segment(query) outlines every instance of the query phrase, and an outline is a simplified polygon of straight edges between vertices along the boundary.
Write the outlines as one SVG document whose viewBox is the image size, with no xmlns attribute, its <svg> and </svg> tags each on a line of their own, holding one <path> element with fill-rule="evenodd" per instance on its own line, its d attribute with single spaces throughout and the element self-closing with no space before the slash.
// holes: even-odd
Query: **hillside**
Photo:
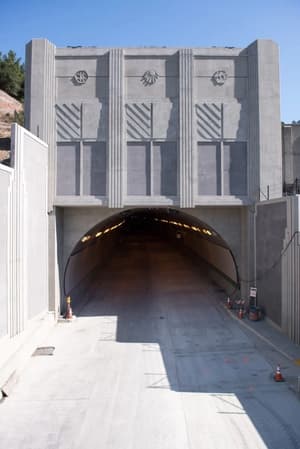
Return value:
<svg viewBox="0 0 300 449">
<path fill-rule="evenodd" d="M 15 121 L 15 112 L 19 113 L 23 110 L 23 106 L 20 102 L 1 90 L 0 91 L 0 161 L 7 160 L 9 157 L 9 140 L 11 132 L 11 123 Z"/>
</svg>

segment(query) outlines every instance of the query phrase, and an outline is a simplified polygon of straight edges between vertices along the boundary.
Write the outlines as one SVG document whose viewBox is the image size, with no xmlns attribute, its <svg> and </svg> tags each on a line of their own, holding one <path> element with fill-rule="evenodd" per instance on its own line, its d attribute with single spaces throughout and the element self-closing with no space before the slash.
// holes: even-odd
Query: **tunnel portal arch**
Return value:
<svg viewBox="0 0 300 449">
<path fill-rule="evenodd" d="M 121 236 L 125 233 L 140 233 L 146 228 L 150 228 L 166 235 L 169 240 L 178 242 L 194 253 L 207 264 L 217 284 L 221 285 L 227 291 L 239 290 L 240 286 L 238 267 L 234 256 L 228 244 L 213 228 L 196 217 L 176 209 L 170 208 L 155 208 L 134 208 L 119 212 L 101 221 L 86 232 L 75 245 L 69 256 L 65 266 L 63 280 L 63 292 L 64 296 L 72 295 L 73 298 L 80 295 L 80 284 L 88 277 L 91 272 L 104 263 L 106 258 L 114 251 L 115 246 L 120 242 Z"/>
</svg>

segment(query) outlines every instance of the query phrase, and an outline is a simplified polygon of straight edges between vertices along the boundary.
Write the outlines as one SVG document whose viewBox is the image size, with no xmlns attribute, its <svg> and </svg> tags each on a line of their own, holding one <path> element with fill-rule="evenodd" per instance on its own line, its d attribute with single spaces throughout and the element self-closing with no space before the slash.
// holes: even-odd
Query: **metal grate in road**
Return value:
<svg viewBox="0 0 300 449">
<path fill-rule="evenodd" d="M 39 347 L 33 352 L 32 356 L 52 356 L 54 352 L 55 348 L 54 346 L 47 346 L 43 347 Z"/>
</svg>

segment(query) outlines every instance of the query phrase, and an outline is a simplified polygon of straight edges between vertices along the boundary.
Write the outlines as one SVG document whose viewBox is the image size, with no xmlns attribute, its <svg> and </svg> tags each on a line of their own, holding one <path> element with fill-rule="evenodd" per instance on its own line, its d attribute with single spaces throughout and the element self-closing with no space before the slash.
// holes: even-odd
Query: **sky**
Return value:
<svg viewBox="0 0 300 449">
<path fill-rule="evenodd" d="M 288 123 L 294 120 L 300 120 L 300 0 L 151 0 L 63 0 L 0 0 L 0 52 L 7 53 L 11 48 L 24 61 L 25 45 L 33 38 L 47 38 L 59 47 L 80 45 L 85 46 L 114 47 L 162 46 L 175 47 L 201 47 L 222 46 L 245 47 L 258 38 L 272 39 L 279 45 L 280 53 L 281 105 L 281 120 Z"/>
</svg>

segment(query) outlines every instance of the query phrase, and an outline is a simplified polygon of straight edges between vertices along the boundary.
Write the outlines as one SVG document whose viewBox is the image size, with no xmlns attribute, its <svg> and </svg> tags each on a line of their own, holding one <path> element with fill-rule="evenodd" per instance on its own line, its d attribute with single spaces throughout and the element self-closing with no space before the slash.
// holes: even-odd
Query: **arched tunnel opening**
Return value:
<svg viewBox="0 0 300 449">
<path fill-rule="evenodd" d="M 139 208 L 123 211 L 99 223 L 82 236 L 69 256 L 65 269 L 63 282 L 64 296 L 71 296 L 74 310 L 81 310 L 86 303 L 105 297 L 113 296 L 113 289 L 117 284 L 119 295 L 133 298 L 147 295 L 155 283 L 155 290 L 173 285 L 172 293 L 176 295 L 175 286 L 179 290 L 188 292 L 188 283 L 192 282 L 189 277 L 192 273 L 200 282 L 198 287 L 201 291 L 201 281 L 211 285 L 216 285 L 229 294 L 239 290 L 239 275 L 234 257 L 228 245 L 215 230 L 197 218 L 178 210 L 169 208 Z"/>
</svg>

